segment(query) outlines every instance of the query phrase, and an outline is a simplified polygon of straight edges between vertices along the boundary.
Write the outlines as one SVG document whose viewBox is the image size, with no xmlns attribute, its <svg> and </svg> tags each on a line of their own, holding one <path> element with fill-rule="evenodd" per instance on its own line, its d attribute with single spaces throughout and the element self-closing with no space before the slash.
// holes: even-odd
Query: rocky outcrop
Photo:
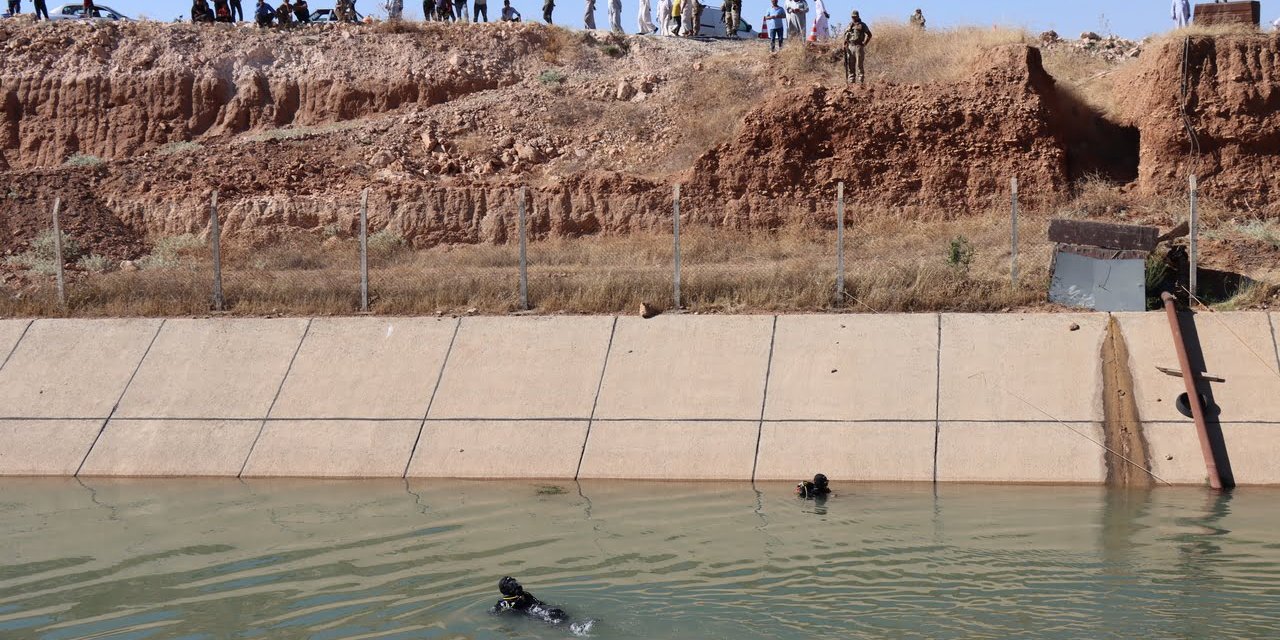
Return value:
<svg viewBox="0 0 1280 640">
<path fill-rule="evenodd" d="M 1137 186 L 1144 194 L 1156 194 L 1185 191 L 1189 174 L 1194 170 L 1206 195 L 1241 208 L 1277 212 L 1280 205 L 1280 35 L 1232 35 L 1166 39 L 1122 82 L 1133 89 L 1119 93 L 1125 118 L 1141 130 L 1141 161 Z M 1190 135 L 1182 116 L 1184 107 L 1199 147 L 1199 156 L 1194 154 Z M 1184 78 L 1187 96 L 1183 100 Z M 1184 54 L 1187 72 L 1184 77 Z"/>
</svg>

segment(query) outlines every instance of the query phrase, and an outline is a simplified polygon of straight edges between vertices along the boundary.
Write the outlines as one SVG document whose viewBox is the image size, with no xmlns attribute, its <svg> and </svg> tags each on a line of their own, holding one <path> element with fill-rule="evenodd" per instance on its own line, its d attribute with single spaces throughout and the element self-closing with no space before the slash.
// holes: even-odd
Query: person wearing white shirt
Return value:
<svg viewBox="0 0 1280 640">
<path fill-rule="evenodd" d="M 786 0 L 786 11 L 788 15 L 788 29 L 787 38 L 807 38 L 806 27 L 808 8 L 806 0 Z"/>
</svg>

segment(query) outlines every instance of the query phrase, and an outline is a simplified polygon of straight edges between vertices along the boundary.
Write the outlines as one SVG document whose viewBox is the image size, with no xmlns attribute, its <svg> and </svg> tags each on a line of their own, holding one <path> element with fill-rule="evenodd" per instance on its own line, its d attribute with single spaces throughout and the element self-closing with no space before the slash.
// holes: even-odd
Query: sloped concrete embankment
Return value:
<svg viewBox="0 0 1280 640">
<path fill-rule="evenodd" d="M 776 316 L 538 317 L 95 320 L 3 320 L 0 331 L 0 475 L 398 477 L 791 480 L 822 471 L 841 481 L 1104 483 L 1115 464 L 1133 464 L 1171 483 L 1203 484 L 1204 470 L 1193 425 L 1173 408 L 1183 383 L 1156 370 L 1177 365 L 1163 314 L 1120 314 L 1114 317 L 1127 345 L 1131 390 L 1103 384 L 1103 347 L 1112 318 L 1106 314 L 1000 315 L 921 314 Z M 1263 313 L 1218 313 L 1196 317 L 1194 337 L 1202 347 L 1205 370 L 1228 381 L 1211 389 L 1237 481 L 1241 484 L 1280 484 L 1280 468 L 1268 462 L 1280 454 L 1280 317 Z M 1134 395 L 1147 457 L 1126 462 L 1103 450 L 1109 436 L 1103 390 Z"/>
</svg>

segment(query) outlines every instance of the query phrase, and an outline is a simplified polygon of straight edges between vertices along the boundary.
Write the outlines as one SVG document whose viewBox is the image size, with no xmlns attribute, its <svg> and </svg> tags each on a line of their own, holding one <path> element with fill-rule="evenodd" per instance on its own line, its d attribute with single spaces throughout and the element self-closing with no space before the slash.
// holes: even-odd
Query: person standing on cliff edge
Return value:
<svg viewBox="0 0 1280 640">
<path fill-rule="evenodd" d="M 1172 18 L 1176 24 L 1176 28 L 1183 28 L 1187 27 L 1191 19 L 1192 14 L 1189 0 L 1172 0 Z"/>
<path fill-rule="evenodd" d="M 864 68 L 865 56 L 865 48 L 872 38 L 872 33 L 868 26 L 861 20 L 859 12 L 855 10 L 851 15 L 851 22 L 844 34 L 845 44 L 845 64 L 848 83 L 865 84 L 865 72 Z"/>
<path fill-rule="evenodd" d="M 233 22 L 242 22 L 244 19 L 244 15 L 241 0 L 230 0 L 230 10 Z"/>
<path fill-rule="evenodd" d="M 923 31 L 926 27 L 926 21 L 921 9 L 917 8 L 914 13 L 910 16 L 909 20 L 910 26 Z"/>
<path fill-rule="evenodd" d="M 543 9 L 543 14 L 544 20 L 548 25 L 553 24 L 552 15 L 555 7 L 554 0 L 544 0 Z"/>
<path fill-rule="evenodd" d="M 50 20 L 45 0 L 33 0 L 33 9 L 35 13 L 36 19 L 38 22 L 43 15 L 43 20 Z"/>
</svg>

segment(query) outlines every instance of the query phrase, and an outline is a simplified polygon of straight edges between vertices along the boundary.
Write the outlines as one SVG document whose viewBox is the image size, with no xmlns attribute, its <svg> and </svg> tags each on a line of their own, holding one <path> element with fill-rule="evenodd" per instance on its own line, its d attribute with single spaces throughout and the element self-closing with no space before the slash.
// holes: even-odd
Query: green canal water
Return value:
<svg viewBox="0 0 1280 640">
<path fill-rule="evenodd" d="M 0 482 L 0 639 L 171 638 L 568 638 L 569 628 L 488 614 L 500 576 L 516 575 L 533 594 L 581 619 L 595 619 L 594 638 L 1277 638 L 1280 631 L 1280 490 L 1245 489 L 1225 497 L 1196 489 L 1163 489 L 1147 492 L 1055 487 L 837 485 L 838 495 L 822 504 L 797 500 L 786 485 L 652 483 L 394 482 L 7 479 Z"/>
</svg>

